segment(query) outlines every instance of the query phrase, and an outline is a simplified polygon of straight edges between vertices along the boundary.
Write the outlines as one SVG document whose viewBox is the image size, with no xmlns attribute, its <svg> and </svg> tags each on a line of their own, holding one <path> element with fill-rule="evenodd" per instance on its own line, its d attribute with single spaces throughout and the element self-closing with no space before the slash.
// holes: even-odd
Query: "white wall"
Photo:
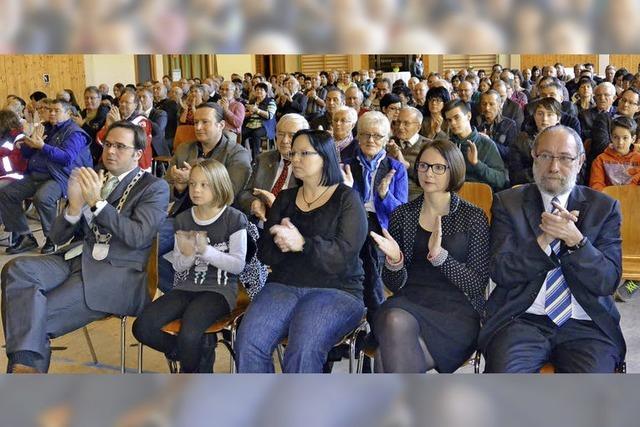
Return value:
<svg viewBox="0 0 640 427">
<path fill-rule="evenodd" d="M 112 90 L 114 84 L 120 82 L 124 84 L 132 83 L 135 84 L 136 80 L 134 55 L 115 55 L 97 54 L 95 55 L 84 55 L 84 61 L 86 80 L 86 86 L 93 85 L 97 86 L 102 83 L 108 84 L 110 88 L 110 94 L 113 95 Z"/>
</svg>

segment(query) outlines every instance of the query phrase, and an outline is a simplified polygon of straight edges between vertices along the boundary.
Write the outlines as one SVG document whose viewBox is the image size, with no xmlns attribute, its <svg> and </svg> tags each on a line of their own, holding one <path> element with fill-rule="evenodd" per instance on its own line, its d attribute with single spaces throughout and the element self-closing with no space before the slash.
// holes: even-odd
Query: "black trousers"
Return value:
<svg viewBox="0 0 640 427">
<path fill-rule="evenodd" d="M 242 130 L 242 137 L 244 141 L 248 141 L 249 145 L 252 155 L 252 161 L 255 162 L 257 157 L 260 153 L 261 147 L 261 138 L 266 137 L 266 131 L 264 127 L 254 129 L 243 127 Z"/>
<path fill-rule="evenodd" d="M 621 360 L 621 351 L 610 338 L 591 321 L 571 319 L 558 328 L 547 316 L 535 315 L 525 313 L 503 328 L 490 340 L 485 353 L 487 363 L 485 373 L 532 373 L 539 372 L 542 366 L 549 362 L 553 364 L 557 373 L 612 373 Z"/>
<path fill-rule="evenodd" d="M 141 315 L 137 318 L 132 327 L 134 336 L 142 343 L 156 350 L 164 353 L 171 359 L 176 359 L 180 361 L 182 372 L 199 372 L 199 363 L 202 354 L 204 331 L 216 321 L 230 312 L 230 308 L 226 300 L 221 294 L 214 292 L 191 292 L 174 289 L 159 298 L 146 307 Z M 162 332 L 161 328 L 168 323 L 177 319 L 182 319 L 182 325 L 179 334 L 175 336 Z"/>
</svg>

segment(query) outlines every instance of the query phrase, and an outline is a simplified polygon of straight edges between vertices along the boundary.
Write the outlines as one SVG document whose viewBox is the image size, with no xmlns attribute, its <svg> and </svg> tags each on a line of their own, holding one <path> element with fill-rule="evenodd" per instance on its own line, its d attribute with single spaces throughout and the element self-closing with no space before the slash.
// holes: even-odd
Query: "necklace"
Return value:
<svg viewBox="0 0 640 427">
<path fill-rule="evenodd" d="M 307 208 L 309 208 L 317 201 L 329 190 L 330 186 L 328 186 L 319 196 L 310 202 L 307 201 L 305 196 L 304 187 L 303 187 L 301 192 L 302 194 L 303 201 L 307 204 Z"/>
</svg>

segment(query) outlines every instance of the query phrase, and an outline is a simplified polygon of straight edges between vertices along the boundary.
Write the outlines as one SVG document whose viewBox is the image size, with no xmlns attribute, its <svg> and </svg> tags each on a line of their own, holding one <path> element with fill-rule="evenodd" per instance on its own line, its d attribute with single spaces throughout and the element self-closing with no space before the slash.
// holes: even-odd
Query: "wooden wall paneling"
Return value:
<svg viewBox="0 0 640 427">
<path fill-rule="evenodd" d="M 596 71 L 598 68 L 598 55 L 583 54 L 579 55 L 560 54 L 558 55 L 520 55 L 521 69 L 531 68 L 535 65 L 541 67 L 545 65 L 553 65 L 558 62 L 562 63 L 567 68 L 572 68 L 575 63 L 594 63 Z"/>
<path fill-rule="evenodd" d="M 27 101 L 30 94 L 37 90 L 45 92 L 50 97 L 55 97 L 57 91 L 67 88 L 72 90 L 82 105 L 82 94 L 85 84 L 84 60 L 82 55 L 2 55 L 0 59 L 0 102 L 4 103 L 4 100 L 8 94 L 16 94 Z M 50 85 L 45 84 L 42 77 L 46 72 L 50 77 Z"/>
<path fill-rule="evenodd" d="M 638 65 L 640 62 L 640 55 L 610 55 L 609 65 L 610 64 L 614 65 L 617 69 L 624 67 L 630 72 L 634 74 L 638 73 Z"/>
</svg>

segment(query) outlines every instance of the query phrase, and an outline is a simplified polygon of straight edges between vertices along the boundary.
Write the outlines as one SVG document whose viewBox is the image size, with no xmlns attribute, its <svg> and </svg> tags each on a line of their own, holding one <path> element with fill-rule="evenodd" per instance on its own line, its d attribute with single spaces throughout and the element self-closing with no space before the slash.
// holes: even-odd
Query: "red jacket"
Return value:
<svg viewBox="0 0 640 427">
<path fill-rule="evenodd" d="M 6 177 L 5 179 L 11 178 L 16 179 L 21 179 L 23 173 L 27 170 L 28 160 L 23 158 L 20 149 L 15 146 L 15 137 L 20 134 L 21 130 L 17 129 L 13 129 L 4 138 L 0 138 L 0 177 Z"/>
</svg>

